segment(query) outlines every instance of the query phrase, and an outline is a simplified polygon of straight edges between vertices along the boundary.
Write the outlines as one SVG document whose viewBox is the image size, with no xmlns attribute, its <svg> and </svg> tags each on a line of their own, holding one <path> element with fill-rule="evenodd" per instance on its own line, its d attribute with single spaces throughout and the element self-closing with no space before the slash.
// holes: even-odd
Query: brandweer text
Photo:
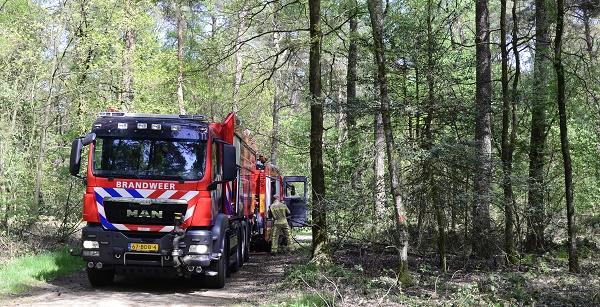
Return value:
<svg viewBox="0 0 600 307">
<path fill-rule="evenodd" d="M 154 182 L 150 183 L 146 182 L 123 182 L 117 181 L 116 184 L 116 188 L 140 189 L 152 189 L 157 190 L 155 189 L 168 190 L 174 190 L 175 188 L 175 184 L 173 183 L 159 182 Z"/>
</svg>

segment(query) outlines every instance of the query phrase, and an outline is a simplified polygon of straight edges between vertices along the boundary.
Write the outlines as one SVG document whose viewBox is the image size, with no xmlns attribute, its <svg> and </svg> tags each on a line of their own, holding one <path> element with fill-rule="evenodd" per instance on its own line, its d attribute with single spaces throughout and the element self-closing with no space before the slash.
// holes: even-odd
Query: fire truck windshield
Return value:
<svg viewBox="0 0 600 307">
<path fill-rule="evenodd" d="M 105 177 L 178 180 L 199 180 L 203 177 L 206 155 L 206 141 L 151 139 L 100 138 L 96 138 L 93 155 L 93 169 L 96 176 Z"/>
</svg>

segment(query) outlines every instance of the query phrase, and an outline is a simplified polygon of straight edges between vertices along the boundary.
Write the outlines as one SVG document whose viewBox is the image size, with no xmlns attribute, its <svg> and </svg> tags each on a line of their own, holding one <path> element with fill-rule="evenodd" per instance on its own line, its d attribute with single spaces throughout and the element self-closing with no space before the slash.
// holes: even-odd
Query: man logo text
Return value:
<svg viewBox="0 0 600 307">
<path fill-rule="evenodd" d="M 127 213 L 126 216 L 128 217 L 141 218 L 162 218 L 163 216 L 163 211 L 151 210 L 133 210 L 127 209 Z"/>
</svg>

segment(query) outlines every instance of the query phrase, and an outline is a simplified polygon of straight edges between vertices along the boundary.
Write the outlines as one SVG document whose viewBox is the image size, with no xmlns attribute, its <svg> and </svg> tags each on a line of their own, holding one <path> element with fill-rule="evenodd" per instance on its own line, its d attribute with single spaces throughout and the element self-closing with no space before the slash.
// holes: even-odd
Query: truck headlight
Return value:
<svg viewBox="0 0 600 307">
<path fill-rule="evenodd" d="M 84 240 L 83 243 L 83 248 L 86 249 L 97 249 L 99 248 L 99 244 L 98 241 L 92 241 Z"/>
<path fill-rule="evenodd" d="M 187 251 L 191 254 L 204 254 L 208 252 L 208 245 L 190 245 L 189 247 L 189 251 Z"/>
</svg>

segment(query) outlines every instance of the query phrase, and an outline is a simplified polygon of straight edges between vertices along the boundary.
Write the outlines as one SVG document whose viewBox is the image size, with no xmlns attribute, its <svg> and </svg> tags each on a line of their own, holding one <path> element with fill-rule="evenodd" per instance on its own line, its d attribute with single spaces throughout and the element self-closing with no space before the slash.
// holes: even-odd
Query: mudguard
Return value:
<svg viewBox="0 0 600 307">
<path fill-rule="evenodd" d="M 223 242 L 224 242 L 223 238 L 226 234 L 227 230 L 229 226 L 229 218 L 224 214 L 220 213 L 215 217 L 215 222 L 211 230 L 212 234 L 213 246 L 213 253 L 221 253 L 224 249 Z"/>
</svg>

